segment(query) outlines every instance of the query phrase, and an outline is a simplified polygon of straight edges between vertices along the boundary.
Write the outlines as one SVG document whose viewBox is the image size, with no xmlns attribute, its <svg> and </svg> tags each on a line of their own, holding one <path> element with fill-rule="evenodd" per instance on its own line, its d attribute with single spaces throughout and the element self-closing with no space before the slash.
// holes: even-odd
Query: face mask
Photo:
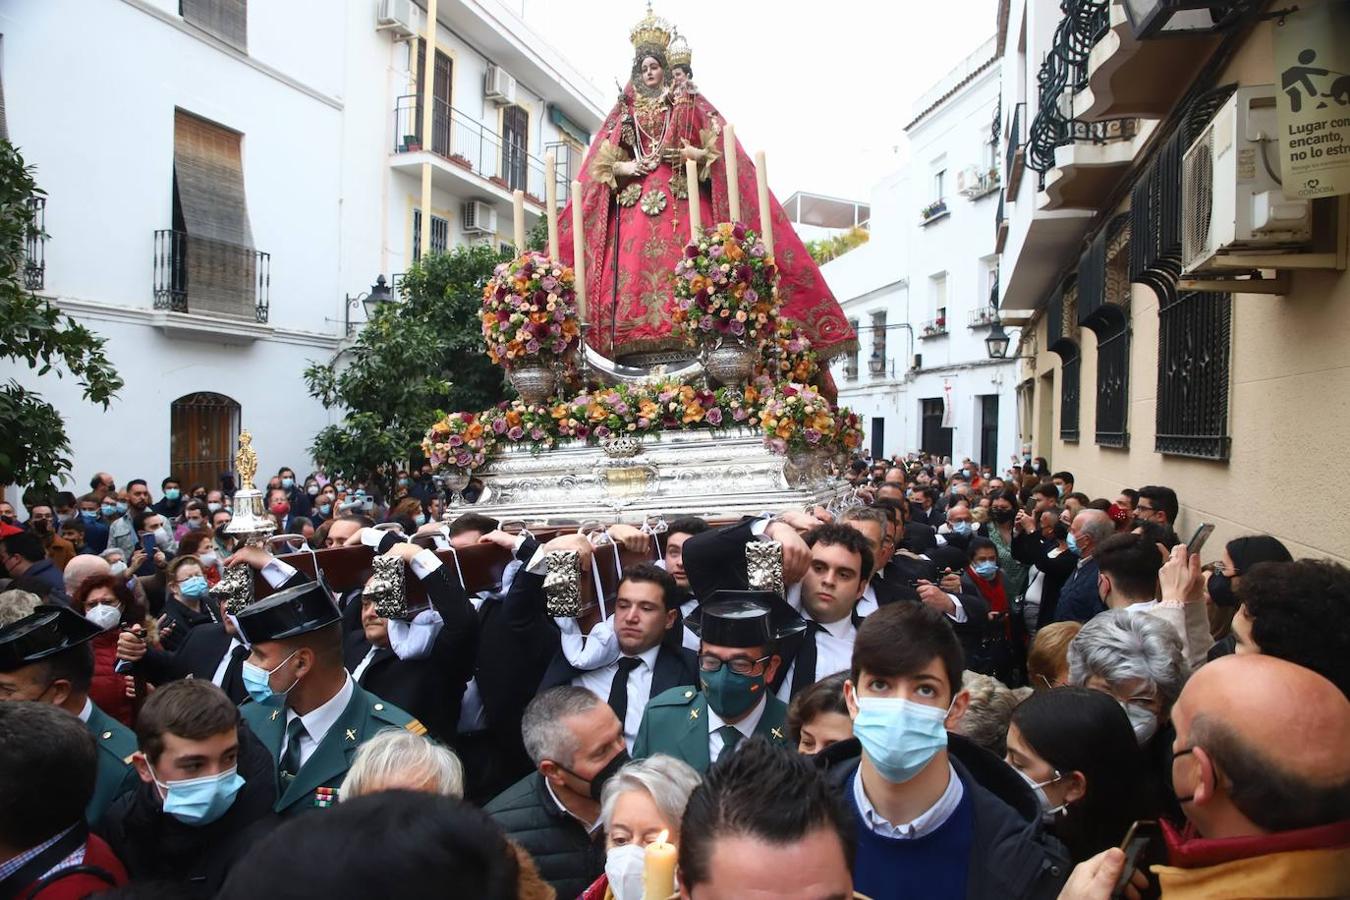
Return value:
<svg viewBox="0 0 1350 900">
<path fill-rule="evenodd" d="M 924 705 L 901 698 L 857 698 L 859 711 L 854 723 L 854 734 L 859 740 L 863 750 L 881 775 L 890 783 L 905 783 L 919 773 L 947 743 L 945 719 L 949 710 Z"/>
<path fill-rule="evenodd" d="M 644 883 L 645 849 L 637 844 L 628 844 L 612 848 L 606 856 L 605 871 L 610 889 L 616 900 L 643 900 L 645 893 Z"/>
<path fill-rule="evenodd" d="M 280 516 L 286 515 L 289 511 L 289 503 L 285 502 L 276 502 L 270 507 L 270 511 L 275 515 Z"/>
<path fill-rule="evenodd" d="M 1047 785 L 1059 781 L 1063 777 L 1056 769 L 1054 778 L 1043 782 L 1035 782 L 1023 771 L 1014 767 L 1014 771 L 1031 787 L 1036 794 L 1042 811 L 1042 819 L 1048 823 L 1054 819 L 1056 815 L 1068 807 L 1067 803 L 1052 807 L 1048 796 L 1043 789 Z"/>
<path fill-rule="evenodd" d="M 49 520 L 41 519 L 36 519 L 31 521 L 32 530 L 36 533 L 41 534 L 46 534 L 52 530 L 52 525 Z"/>
<path fill-rule="evenodd" d="M 113 518 L 119 514 L 119 510 L 117 504 L 105 505 L 100 506 L 100 512 L 104 518 Z"/>
<path fill-rule="evenodd" d="M 177 501 L 181 495 L 180 489 L 174 488 L 164 490 L 164 498 L 170 502 Z"/>
<path fill-rule="evenodd" d="M 1233 590 L 1231 578 L 1223 573 L 1217 571 L 1212 573 L 1207 583 L 1207 591 L 1211 599 L 1218 606 L 1232 609 L 1237 607 L 1239 603 Z"/>
<path fill-rule="evenodd" d="M 973 475 L 970 469 L 962 469 L 962 473 L 964 477 L 969 478 Z"/>
<path fill-rule="evenodd" d="M 270 676 L 284 666 L 298 651 L 292 653 L 271 670 L 266 670 L 246 660 L 242 663 L 241 674 L 247 692 L 254 702 L 278 707 L 283 705 L 286 696 L 298 681 L 292 683 L 291 687 L 278 694 L 271 689 Z"/>
<path fill-rule="evenodd" d="M 623 749 L 607 762 L 605 766 L 592 777 L 589 782 L 589 795 L 594 801 L 599 801 L 605 783 L 613 777 L 623 765 L 632 760 L 626 749 Z M 569 770 L 563 769 L 581 780 L 579 776 Z"/>
<path fill-rule="evenodd" d="M 1079 547 L 1076 539 L 1074 533 L 1070 532 L 1067 534 L 1066 541 L 1068 550 L 1076 555 L 1080 555 Z"/>
<path fill-rule="evenodd" d="M 206 579 L 201 575 L 195 575 L 179 585 L 179 589 L 183 596 L 195 599 L 199 599 L 208 595 L 208 585 Z"/>
<path fill-rule="evenodd" d="M 317 496 L 320 490 L 318 484 L 312 484 L 307 487 L 307 494 L 310 496 Z"/>
<path fill-rule="evenodd" d="M 151 769 L 155 784 L 163 794 L 163 810 L 188 826 L 201 826 L 216 821 L 231 807 L 237 794 L 246 782 L 237 773 L 237 766 L 215 775 L 168 782 L 161 782 Z"/>
<path fill-rule="evenodd" d="M 970 535 L 972 532 L 972 526 L 967 522 L 962 521 L 951 524 L 951 529 L 952 533 L 964 536 Z"/>
<path fill-rule="evenodd" d="M 998 566 L 997 562 L 991 561 L 986 561 L 975 564 L 973 567 L 974 572 L 983 579 L 988 580 L 992 578 L 998 572 Z"/>
<path fill-rule="evenodd" d="M 422 513 L 418 513 L 413 518 L 414 524 L 419 527 L 420 527 L 426 524 L 427 519 L 426 515 Z"/>
<path fill-rule="evenodd" d="M 294 478 L 283 478 L 281 481 L 282 488 L 288 491 L 294 487 L 295 483 Z"/>
<path fill-rule="evenodd" d="M 1143 747 L 1154 735 L 1158 728 L 1158 718 L 1152 711 L 1137 704 L 1127 702 L 1121 704 L 1129 719 L 1139 745 Z"/>
<path fill-rule="evenodd" d="M 345 483 L 339 482 L 335 482 L 334 487 L 336 491 L 341 492 L 345 491 L 346 487 Z"/>
<path fill-rule="evenodd" d="M 222 508 L 222 504 L 219 502 L 208 502 L 207 505 L 209 512 L 214 513 Z"/>
<path fill-rule="evenodd" d="M 161 548 L 167 548 L 173 540 L 166 526 L 160 526 L 154 533 L 155 543 Z"/>
<path fill-rule="evenodd" d="M 741 675 L 733 672 L 726 664 L 716 672 L 700 672 L 702 688 L 710 708 L 722 719 L 735 718 L 747 712 L 764 696 L 765 684 L 764 675 Z"/>
<path fill-rule="evenodd" d="M 199 557 L 203 565 L 208 567 L 215 566 L 218 561 L 217 555 L 213 553 L 204 553 Z"/>
<path fill-rule="evenodd" d="M 1010 508 L 1006 509 L 1002 508 L 991 508 L 990 514 L 994 521 L 1000 523 L 1005 523 L 1013 521 L 1014 517 L 1014 511 Z"/>
<path fill-rule="evenodd" d="M 398 484 L 403 487 L 407 487 L 411 485 L 411 480 L 407 477 L 398 479 Z"/>
<path fill-rule="evenodd" d="M 116 505 L 116 509 L 119 514 L 125 514 L 128 510 L 128 504 L 125 502 L 121 502 L 119 501 Z"/>
<path fill-rule="evenodd" d="M 188 529 L 194 531 L 201 530 L 204 526 L 205 523 L 201 520 L 194 520 L 188 519 L 186 523 Z"/>
<path fill-rule="evenodd" d="M 121 610 L 119 606 L 100 603 L 85 613 L 85 618 L 102 630 L 106 631 L 119 625 L 121 620 Z"/>
<path fill-rule="evenodd" d="M 119 576 L 126 572 L 127 566 L 125 562 L 119 560 L 117 562 L 110 564 L 110 570 L 109 574 L 115 577 Z"/>
<path fill-rule="evenodd" d="M 81 511 L 80 518 L 87 524 L 94 524 L 97 520 L 98 513 L 94 511 Z"/>
<path fill-rule="evenodd" d="M 327 503 L 319 505 L 318 510 L 320 514 L 324 516 L 328 516 L 331 512 L 332 507 L 331 503 Z"/>
</svg>

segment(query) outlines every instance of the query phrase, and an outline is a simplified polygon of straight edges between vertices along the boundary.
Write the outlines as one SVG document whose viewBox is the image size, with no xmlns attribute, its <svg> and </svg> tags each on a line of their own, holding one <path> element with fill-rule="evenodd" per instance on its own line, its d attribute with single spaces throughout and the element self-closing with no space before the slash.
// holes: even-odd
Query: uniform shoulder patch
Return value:
<svg viewBox="0 0 1350 900">
<path fill-rule="evenodd" d="M 412 718 L 403 726 L 406 730 L 418 736 L 425 736 L 427 733 L 427 729 L 418 719 Z"/>
<path fill-rule="evenodd" d="M 697 702 L 698 691 L 690 686 L 680 686 L 670 689 L 649 700 L 648 707 L 656 706 L 661 707 L 681 707 L 690 705 Z"/>
</svg>

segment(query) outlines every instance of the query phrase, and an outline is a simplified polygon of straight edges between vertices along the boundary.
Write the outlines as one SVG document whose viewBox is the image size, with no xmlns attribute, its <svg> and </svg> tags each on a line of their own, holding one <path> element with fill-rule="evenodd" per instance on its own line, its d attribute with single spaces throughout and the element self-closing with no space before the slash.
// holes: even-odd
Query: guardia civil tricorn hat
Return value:
<svg viewBox="0 0 1350 900">
<path fill-rule="evenodd" d="M 32 614 L 0 629 L 0 671 L 10 672 L 81 645 L 102 633 L 102 629 L 67 607 L 43 604 L 38 606 Z"/>
<path fill-rule="evenodd" d="M 805 630 L 806 624 L 802 617 L 776 593 L 771 591 L 759 591 L 722 590 L 714 593 L 707 603 L 701 605 L 697 619 L 689 621 L 689 627 L 706 643 L 722 647 L 756 647 L 765 645 Z"/>
<path fill-rule="evenodd" d="M 309 583 L 281 591 L 254 602 L 238 613 L 237 622 L 242 635 L 250 644 L 287 639 L 317 630 L 341 620 L 340 612 L 322 586 L 316 583 Z"/>
</svg>

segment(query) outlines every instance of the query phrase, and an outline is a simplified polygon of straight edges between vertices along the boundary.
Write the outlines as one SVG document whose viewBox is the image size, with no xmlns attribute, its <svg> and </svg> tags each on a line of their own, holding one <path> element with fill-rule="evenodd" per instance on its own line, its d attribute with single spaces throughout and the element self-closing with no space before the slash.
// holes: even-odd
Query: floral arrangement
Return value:
<svg viewBox="0 0 1350 900">
<path fill-rule="evenodd" d="M 837 446 L 844 451 L 851 454 L 860 449 L 863 445 L 864 435 L 861 417 L 848 407 L 841 407 L 837 410 L 835 429 Z"/>
<path fill-rule="evenodd" d="M 481 468 L 486 462 L 492 451 L 492 434 L 485 425 L 483 415 L 464 412 L 451 413 L 432 426 L 422 444 L 423 451 L 434 467 L 451 466 L 467 469 Z"/>
<path fill-rule="evenodd" d="M 489 357 L 496 363 L 508 366 L 526 360 L 550 363 L 565 357 L 579 345 L 580 330 L 577 314 L 573 271 L 537 252 L 527 252 L 510 261 L 499 264 L 484 288 L 481 318 L 482 332 Z"/>
<path fill-rule="evenodd" d="M 699 240 L 686 245 L 684 256 L 675 266 L 673 320 L 695 345 L 728 336 L 756 348 L 771 339 L 775 332 L 779 302 L 777 291 L 778 269 L 757 233 L 740 224 L 722 223 L 704 230 Z"/>
<path fill-rule="evenodd" d="M 775 452 L 782 453 L 806 450 L 830 450 L 838 433 L 839 422 L 829 400 L 810 385 L 799 383 L 784 383 L 776 387 L 765 396 L 761 413 L 761 423 L 765 436 L 765 444 Z"/>
<path fill-rule="evenodd" d="M 539 449 L 549 449 L 556 445 L 557 435 L 547 407 L 540 405 L 530 406 L 520 399 L 504 401 L 482 414 L 491 432 L 489 440 L 498 445 L 526 444 Z"/>
<path fill-rule="evenodd" d="M 810 383 L 815 381 L 820 371 L 819 358 L 803 328 L 791 319 L 779 319 L 772 340 L 766 344 L 761 362 L 757 369 L 757 373 L 768 375 L 774 383 L 786 381 L 791 382 Z"/>
</svg>

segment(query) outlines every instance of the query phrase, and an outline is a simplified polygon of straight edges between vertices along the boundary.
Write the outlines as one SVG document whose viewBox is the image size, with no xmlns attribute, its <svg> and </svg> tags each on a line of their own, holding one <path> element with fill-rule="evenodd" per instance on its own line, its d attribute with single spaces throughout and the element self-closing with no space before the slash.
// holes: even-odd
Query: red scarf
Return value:
<svg viewBox="0 0 1350 900">
<path fill-rule="evenodd" d="M 993 580 L 987 581 L 977 574 L 971 565 L 967 571 L 981 596 L 988 602 L 990 612 L 1005 613 L 1002 620 L 1006 638 L 1011 639 L 1011 623 L 1008 615 L 1009 607 L 1001 572 L 996 573 Z"/>
<path fill-rule="evenodd" d="M 1282 852 L 1343 847 L 1350 844 L 1350 820 L 1328 825 L 1269 834 L 1221 839 L 1208 839 L 1198 836 L 1189 821 L 1180 831 L 1165 819 L 1160 824 L 1167 850 L 1169 865 L 1180 868 L 1203 868 L 1241 859 Z"/>
</svg>

